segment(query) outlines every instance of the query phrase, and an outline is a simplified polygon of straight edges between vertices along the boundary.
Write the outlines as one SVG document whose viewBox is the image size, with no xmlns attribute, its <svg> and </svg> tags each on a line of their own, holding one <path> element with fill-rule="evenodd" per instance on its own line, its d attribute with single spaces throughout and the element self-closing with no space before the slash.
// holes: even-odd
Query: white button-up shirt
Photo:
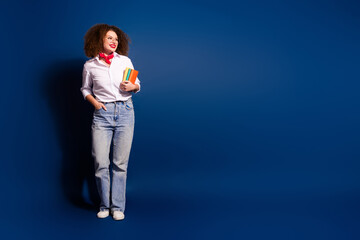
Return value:
<svg viewBox="0 0 360 240">
<path fill-rule="evenodd" d="M 134 69 L 133 65 L 130 59 L 126 56 L 114 52 L 114 57 L 110 66 L 108 66 L 100 60 L 98 56 L 91 59 L 87 61 L 84 65 L 83 71 L 83 75 L 81 91 L 85 99 L 87 95 L 91 94 L 95 97 L 97 101 L 102 102 L 127 101 L 133 94 L 130 92 L 124 91 L 120 89 L 120 85 L 122 81 L 124 72 L 127 67 Z M 137 77 L 135 83 L 139 85 L 139 92 L 140 90 L 140 82 Z"/>
</svg>

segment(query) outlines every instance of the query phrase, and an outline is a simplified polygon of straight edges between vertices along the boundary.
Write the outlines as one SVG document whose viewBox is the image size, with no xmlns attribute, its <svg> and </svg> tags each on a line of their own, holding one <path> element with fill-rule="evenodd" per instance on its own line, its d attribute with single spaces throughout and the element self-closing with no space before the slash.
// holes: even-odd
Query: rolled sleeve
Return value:
<svg viewBox="0 0 360 240">
<path fill-rule="evenodd" d="M 84 98 L 85 100 L 87 95 L 91 95 L 93 94 L 92 89 L 92 79 L 90 74 L 87 70 L 85 66 L 84 65 L 82 76 L 82 86 L 80 90 L 81 91 Z"/>
<path fill-rule="evenodd" d="M 136 84 L 139 86 L 139 90 L 135 91 L 132 92 L 136 93 L 140 92 L 141 86 L 140 81 L 137 77 L 135 83 Z M 130 61 L 130 67 L 131 69 L 135 69 L 133 65 L 131 59 Z"/>
<path fill-rule="evenodd" d="M 133 92 L 136 93 L 140 92 L 141 86 L 140 81 L 137 77 L 135 83 L 136 84 L 139 86 L 139 89 L 136 91 Z"/>
</svg>

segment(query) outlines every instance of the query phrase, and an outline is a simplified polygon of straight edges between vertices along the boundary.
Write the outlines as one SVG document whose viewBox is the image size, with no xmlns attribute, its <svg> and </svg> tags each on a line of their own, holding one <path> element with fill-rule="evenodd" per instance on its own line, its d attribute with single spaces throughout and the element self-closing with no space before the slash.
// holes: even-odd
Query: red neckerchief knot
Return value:
<svg viewBox="0 0 360 240">
<path fill-rule="evenodd" d="M 114 53 L 111 54 L 107 56 L 103 53 L 99 53 L 99 57 L 104 59 L 106 63 L 108 63 L 110 66 L 111 62 L 110 60 L 114 57 Z"/>
</svg>

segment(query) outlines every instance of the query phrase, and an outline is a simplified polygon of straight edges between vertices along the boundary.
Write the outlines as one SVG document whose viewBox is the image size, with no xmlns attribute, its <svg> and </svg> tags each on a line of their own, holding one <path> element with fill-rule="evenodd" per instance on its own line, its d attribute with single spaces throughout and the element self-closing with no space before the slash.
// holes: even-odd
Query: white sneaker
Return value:
<svg viewBox="0 0 360 240">
<path fill-rule="evenodd" d="M 97 213 L 97 217 L 100 218 L 105 218 L 109 216 L 109 210 L 102 210 L 104 211 L 100 211 Z"/>
<path fill-rule="evenodd" d="M 112 214 L 114 220 L 123 220 L 125 216 L 124 216 L 123 212 L 119 211 L 114 211 Z"/>
</svg>

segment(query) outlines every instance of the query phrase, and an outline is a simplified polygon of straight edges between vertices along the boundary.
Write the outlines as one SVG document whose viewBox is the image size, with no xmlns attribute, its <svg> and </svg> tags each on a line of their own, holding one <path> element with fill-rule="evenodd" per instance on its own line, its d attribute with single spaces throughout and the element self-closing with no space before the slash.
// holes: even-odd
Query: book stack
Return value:
<svg viewBox="0 0 360 240">
<path fill-rule="evenodd" d="M 123 77 L 123 81 L 130 81 L 131 83 L 135 84 L 136 79 L 138 74 L 138 71 L 127 67 L 125 70 Z"/>
</svg>

